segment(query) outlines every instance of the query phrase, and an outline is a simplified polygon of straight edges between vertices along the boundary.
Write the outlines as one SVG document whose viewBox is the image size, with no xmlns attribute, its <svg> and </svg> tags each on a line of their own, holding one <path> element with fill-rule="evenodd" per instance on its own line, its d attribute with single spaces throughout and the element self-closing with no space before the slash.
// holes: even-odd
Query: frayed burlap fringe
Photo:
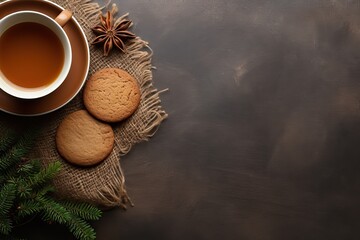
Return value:
<svg viewBox="0 0 360 240">
<path fill-rule="evenodd" d="M 137 143 L 148 139 L 154 135 L 159 125 L 168 116 L 162 108 L 160 104 L 159 91 L 152 85 L 152 69 L 151 62 L 152 52 L 147 43 L 138 37 L 127 44 L 127 53 L 123 54 L 118 51 L 113 50 L 107 58 L 103 56 L 102 48 L 97 48 L 90 45 L 91 64 L 90 65 L 89 76 L 97 70 L 107 67 L 116 67 L 121 68 L 129 72 L 138 82 L 140 86 L 142 95 L 140 105 L 136 112 L 128 120 L 112 125 L 115 135 L 115 143 L 113 151 L 110 155 L 104 162 L 97 166 L 89 168 L 80 168 L 69 164 L 61 158 L 56 150 L 55 139 L 56 130 L 61 120 L 70 113 L 80 109 L 84 109 L 82 98 L 82 92 L 64 107 L 49 116 L 49 123 L 43 135 L 40 139 L 40 143 L 37 147 L 37 154 L 42 160 L 44 164 L 58 160 L 62 161 L 63 167 L 61 172 L 54 181 L 58 196 L 64 198 L 90 202 L 102 207 L 109 208 L 117 206 L 121 206 L 125 208 L 127 204 L 132 205 L 125 188 L 125 178 L 120 165 L 120 155 L 124 155 L 129 152 L 132 146 Z M 90 29 L 98 20 L 100 12 L 108 9 L 108 4 L 102 7 L 95 3 L 89 0 L 54 0 L 54 2 L 65 8 L 72 10 L 75 17 L 82 27 L 89 41 L 91 41 L 94 37 Z M 111 10 L 114 14 L 118 11 L 117 6 L 113 4 Z M 124 18 L 128 16 L 127 13 L 119 18 Z"/>
</svg>

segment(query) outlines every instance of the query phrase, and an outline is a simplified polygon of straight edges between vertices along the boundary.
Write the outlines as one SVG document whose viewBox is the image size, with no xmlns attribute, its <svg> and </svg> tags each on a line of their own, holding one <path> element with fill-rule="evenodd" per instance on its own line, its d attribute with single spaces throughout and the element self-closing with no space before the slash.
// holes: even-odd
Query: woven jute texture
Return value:
<svg viewBox="0 0 360 240">
<path fill-rule="evenodd" d="M 61 158 L 56 149 L 55 136 L 57 128 L 62 119 L 70 113 L 84 108 L 81 91 L 68 105 L 46 117 L 46 126 L 42 126 L 42 134 L 39 138 L 33 155 L 42 160 L 44 164 L 55 161 L 61 161 L 63 166 L 61 172 L 54 180 L 57 196 L 63 198 L 89 202 L 105 208 L 110 208 L 118 206 L 126 207 L 126 204 L 131 203 L 125 188 L 125 178 L 120 165 L 120 156 L 124 155 L 129 152 L 134 144 L 147 140 L 154 135 L 160 124 L 167 116 L 161 105 L 159 96 L 160 92 L 152 84 L 152 67 L 151 62 L 152 52 L 147 43 L 138 37 L 127 44 L 127 53 L 123 54 L 119 51 L 112 51 L 108 57 L 103 56 L 102 48 L 98 48 L 90 45 L 90 53 L 91 59 L 89 76 L 98 70 L 107 67 L 115 67 L 123 69 L 130 73 L 139 83 L 141 90 L 141 101 L 138 109 L 131 117 L 124 121 L 112 125 L 115 135 L 114 149 L 108 158 L 99 165 L 88 168 L 82 168 L 71 165 Z M 88 0 L 54 0 L 54 2 L 67 9 L 72 10 L 75 17 L 83 29 L 89 42 L 95 37 L 90 28 L 98 22 L 99 14 L 109 9 L 115 14 L 118 10 L 116 5 L 108 6 L 103 6 Z M 120 16 L 115 18 L 125 18 L 129 15 Z"/>
</svg>

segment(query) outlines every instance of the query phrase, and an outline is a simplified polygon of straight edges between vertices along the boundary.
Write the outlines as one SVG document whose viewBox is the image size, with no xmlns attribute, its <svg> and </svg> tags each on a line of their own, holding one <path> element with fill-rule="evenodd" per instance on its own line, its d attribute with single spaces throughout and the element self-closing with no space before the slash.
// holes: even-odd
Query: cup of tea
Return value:
<svg viewBox="0 0 360 240">
<path fill-rule="evenodd" d="M 44 97 L 57 89 L 63 82 L 66 78 L 70 70 L 72 59 L 71 45 L 68 37 L 63 27 L 72 15 L 70 11 L 64 10 L 54 19 L 42 13 L 34 11 L 20 11 L 12 13 L 0 19 L 0 88 L 8 94 L 21 99 L 32 99 Z"/>
</svg>

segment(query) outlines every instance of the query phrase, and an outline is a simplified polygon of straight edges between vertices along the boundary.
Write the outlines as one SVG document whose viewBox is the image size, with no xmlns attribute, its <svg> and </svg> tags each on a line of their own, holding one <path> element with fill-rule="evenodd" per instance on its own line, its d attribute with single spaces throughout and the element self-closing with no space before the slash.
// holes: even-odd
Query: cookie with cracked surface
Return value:
<svg viewBox="0 0 360 240">
<path fill-rule="evenodd" d="M 93 117 L 85 110 L 80 110 L 70 114 L 64 118 L 57 129 L 56 136 L 56 144 L 59 154 L 68 161 L 74 164 L 82 166 L 89 166 L 97 164 L 103 161 L 112 151 L 114 143 L 114 133 L 110 125 L 99 121 Z"/>
<path fill-rule="evenodd" d="M 85 86 L 83 97 L 85 107 L 92 115 L 101 120 L 108 122 L 117 122 L 125 119 L 132 115 L 138 107 L 140 102 L 140 89 L 138 83 L 130 74 L 123 70 L 116 68 L 105 68 L 94 73 L 88 80 Z"/>
</svg>

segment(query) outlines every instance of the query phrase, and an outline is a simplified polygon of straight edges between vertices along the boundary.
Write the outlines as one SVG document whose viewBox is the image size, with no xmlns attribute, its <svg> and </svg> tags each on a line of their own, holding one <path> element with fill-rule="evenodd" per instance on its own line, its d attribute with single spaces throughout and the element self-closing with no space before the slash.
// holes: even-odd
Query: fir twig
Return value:
<svg viewBox="0 0 360 240">
<path fill-rule="evenodd" d="M 12 228 L 12 222 L 9 216 L 10 209 L 12 208 L 14 199 L 15 199 L 16 186 L 12 184 L 8 184 L 4 186 L 3 186 L 0 192 L 0 233 L 3 234 L 8 234 L 11 232 Z"/>
<path fill-rule="evenodd" d="M 28 152 L 31 148 L 35 137 L 33 132 L 29 131 L 24 134 L 15 144 L 11 146 L 9 150 L 0 157 L 0 171 L 8 170 L 11 167 L 16 167 L 16 166 Z"/>
<path fill-rule="evenodd" d="M 87 203 L 75 202 L 67 201 L 63 201 L 62 204 L 70 213 L 81 218 L 85 220 L 97 220 L 101 217 L 102 213 L 98 208 Z"/>
<path fill-rule="evenodd" d="M 18 210 L 17 214 L 18 219 L 22 219 L 28 216 L 30 216 L 38 213 L 41 212 L 41 211 L 43 207 L 41 203 L 33 199 L 29 200 L 26 200 L 19 204 L 18 208 L 16 209 Z"/>
<path fill-rule="evenodd" d="M 15 198 L 16 186 L 10 183 L 2 187 L 2 188 L 0 191 L 0 217 L 2 217 L 8 214 L 12 206 L 13 202 Z"/>
<path fill-rule="evenodd" d="M 55 161 L 57 162 L 50 163 L 47 167 L 42 169 L 37 173 L 28 178 L 29 183 L 29 187 L 33 187 L 41 185 L 46 183 L 53 179 L 56 174 L 60 171 L 61 167 L 61 163 L 59 161 Z"/>
<path fill-rule="evenodd" d="M 71 218 L 71 219 L 67 224 L 70 230 L 76 238 L 83 240 L 92 240 L 96 239 L 96 234 L 94 230 L 87 222 L 80 218 L 74 215 Z"/>
<path fill-rule="evenodd" d="M 13 131 L 8 128 L 2 130 L 2 137 L 0 139 L 0 153 L 1 153 L 7 150 L 16 140 L 16 135 Z"/>
<path fill-rule="evenodd" d="M 71 216 L 69 212 L 59 203 L 54 200 L 54 199 L 47 197 L 39 197 L 35 200 L 39 201 L 42 205 L 43 207 L 42 217 L 44 221 L 48 221 L 50 222 L 54 221 L 58 223 L 62 224 L 66 223 L 71 220 Z"/>
<path fill-rule="evenodd" d="M 0 236 L 3 235 L 7 235 L 12 231 L 12 227 L 13 228 L 11 219 L 8 217 L 4 217 L 0 218 Z"/>
<path fill-rule="evenodd" d="M 75 237 L 82 240 L 95 239 L 95 231 L 86 220 L 95 220 L 99 219 L 101 215 L 101 211 L 95 207 L 87 203 L 64 201 L 59 201 L 50 194 L 55 191 L 52 181 L 53 177 L 61 170 L 61 162 L 55 162 L 43 167 L 39 160 L 25 158 L 30 149 L 35 136 L 33 132 L 28 132 L 18 139 L 10 130 L 4 132 L 0 140 L 0 239 L 12 239 L 16 227 L 26 223 L 38 214 L 45 222 L 54 222 L 65 225 L 73 233 Z"/>
</svg>

